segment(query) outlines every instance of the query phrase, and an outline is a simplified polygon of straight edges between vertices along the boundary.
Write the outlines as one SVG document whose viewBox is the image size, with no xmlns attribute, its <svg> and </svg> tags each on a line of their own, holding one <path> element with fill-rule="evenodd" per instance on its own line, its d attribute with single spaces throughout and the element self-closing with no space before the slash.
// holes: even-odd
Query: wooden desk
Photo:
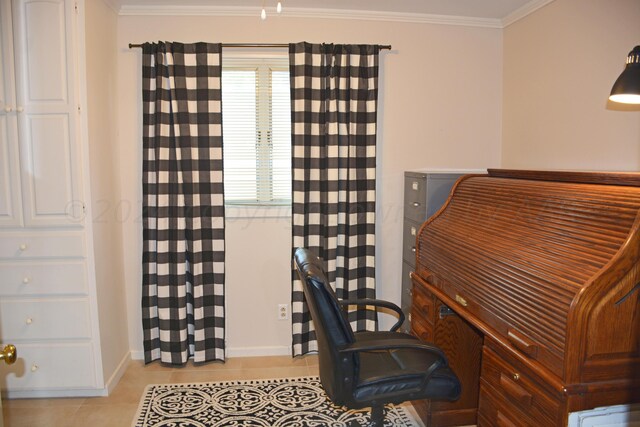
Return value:
<svg viewBox="0 0 640 427">
<path fill-rule="evenodd" d="M 444 207 L 421 226 L 416 241 L 416 269 L 413 275 L 412 330 L 414 334 L 443 348 L 463 384 L 463 396 L 456 403 L 424 402 L 415 404 L 421 417 L 432 426 L 477 424 L 481 426 L 567 426 L 568 413 L 602 406 L 640 402 L 640 218 L 640 174 L 598 173 L 577 173 L 489 170 L 489 174 L 464 177 L 457 183 Z"/>
</svg>

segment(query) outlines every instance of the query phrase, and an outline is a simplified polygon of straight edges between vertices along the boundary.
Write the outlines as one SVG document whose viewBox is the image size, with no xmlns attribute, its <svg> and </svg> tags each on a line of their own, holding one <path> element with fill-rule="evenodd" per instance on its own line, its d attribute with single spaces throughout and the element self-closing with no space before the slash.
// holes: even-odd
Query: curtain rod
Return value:
<svg viewBox="0 0 640 427">
<path fill-rule="evenodd" d="M 222 47 L 230 47 L 253 48 L 288 48 L 290 44 L 279 44 L 257 43 L 222 43 Z M 143 44 L 135 44 L 129 43 L 129 49 L 136 48 L 141 48 Z M 379 48 L 385 50 L 390 50 L 392 45 L 380 45 Z"/>
</svg>

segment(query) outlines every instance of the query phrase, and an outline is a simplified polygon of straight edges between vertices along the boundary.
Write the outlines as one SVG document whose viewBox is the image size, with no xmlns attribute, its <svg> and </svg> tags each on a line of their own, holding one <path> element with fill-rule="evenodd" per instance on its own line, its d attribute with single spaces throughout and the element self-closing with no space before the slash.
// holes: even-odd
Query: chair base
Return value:
<svg viewBox="0 0 640 427">
<path fill-rule="evenodd" d="M 371 418 L 370 422 L 369 427 L 382 427 L 384 423 L 384 418 L 385 410 L 384 405 L 376 405 L 371 408 Z"/>
<path fill-rule="evenodd" d="M 384 423 L 384 418 L 385 410 L 384 405 L 378 405 L 380 406 L 375 406 L 371 408 L 371 414 L 369 423 L 366 427 L 383 427 Z M 361 425 L 356 421 L 352 421 L 349 423 L 349 427 L 365 427 Z"/>
</svg>

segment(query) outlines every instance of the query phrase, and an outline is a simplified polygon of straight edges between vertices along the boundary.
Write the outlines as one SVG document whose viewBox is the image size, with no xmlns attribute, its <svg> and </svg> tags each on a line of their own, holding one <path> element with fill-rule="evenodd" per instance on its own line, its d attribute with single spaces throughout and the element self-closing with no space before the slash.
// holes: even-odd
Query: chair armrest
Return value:
<svg viewBox="0 0 640 427">
<path fill-rule="evenodd" d="M 377 306 L 387 308 L 397 313 L 398 315 L 398 321 L 390 329 L 391 333 L 397 331 L 404 322 L 405 320 L 405 316 L 401 309 L 395 304 L 389 301 L 382 300 L 376 299 L 358 299 L 354 300 L 342 300 L 338 302 L 345 307 L 351 305 L 366 305 Z"/>
<path fill-rule="evenodd" d="M 337 350 L 341 353 L 347 353 L 394 349 L 399 348 L 413 349 L 425 351 L 437 354 L 440 357 L 446 362 L 446 356 L 440 348 L 434 345 L 420 341 L 416 339 L 399 338 L 397 339 L 389 339 L 360 342 L 354 342 Z"/>
</svg>

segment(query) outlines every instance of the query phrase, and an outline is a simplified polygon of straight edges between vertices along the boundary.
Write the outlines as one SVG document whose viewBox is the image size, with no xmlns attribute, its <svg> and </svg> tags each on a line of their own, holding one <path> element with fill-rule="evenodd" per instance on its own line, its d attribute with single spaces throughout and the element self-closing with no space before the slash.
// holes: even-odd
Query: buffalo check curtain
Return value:
<svg viewBox="0 0 640 427">
<path fill-rule="evenodd" d="M 144 43 L 143 48 L 143 281 L 142 304 L 145 363 L 157 360 L 172 364 L 184 364 L 190 357 L 196 362 L 225 359 L 224 284 L 225 233 L 224 222 L 221 96 L 221 44 Z"/>
<path fill-rule="evenodd" d="M 292 116 L 292 200 L 293 248 L 306 247 L 323 259 L 329 280 L 340 299 L 375 298 L 374 270 L 375 240 L 375 198 L 376 130 L 379 46 L 369 45 L 310 44 L 303 42 L 289 45 Z M 317 342 L 300 282 L 293 271 L 292 300 L 293 356 L 317 350 Z M 355 330 L 371 330 L 376 328 L 375 311 L 364 309 L 349 312 L 349 318 Z"/>
</svg>

